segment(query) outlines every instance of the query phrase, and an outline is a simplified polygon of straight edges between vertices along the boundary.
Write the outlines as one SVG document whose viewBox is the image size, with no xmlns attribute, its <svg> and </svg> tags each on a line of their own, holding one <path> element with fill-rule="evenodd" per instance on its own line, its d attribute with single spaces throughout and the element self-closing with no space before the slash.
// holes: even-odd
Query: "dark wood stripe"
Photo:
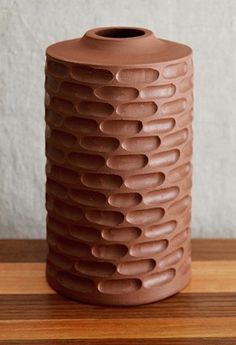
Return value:
<svg viewBox="0 0 236 345">
<path fill-rule="evenodd" d="M 112 307 L 95 306 L 78 303 L 67 299 L 59 295 L 4 295 L 0 295 L 0 320 L 27 320 L 36 319 L 45 320 L 50 318 L 50 320 L 71 319 L 117 319 L 128 318 L 132 319 L 145 318 L 173 318 L 220 317 L 236 317 L 236 293 L 181 293 L 159 302 L 137 307 Z"/>
<path fill-rule="evenodd" d="M 0 262 L 44 262 L 46 257 L 47 249 L 46 240 L 0 240 Z M 236 239 L 192 239 L 192 256 L 193 260 L 201 260 L 205 261 L 212 260 L 236 260 Z"/>
<path fill-rule="evenodd" d="M 236 260 L 236 239 L 193 239 L 192 242 L 192 259 L 195 260 L 203 261 L 224 260 Z"/>
<path fill-rule="evenodd" d="M 0 262 L 44 262 L 46 258 L 47 250 L 47 245 L 45 240 L 0 240 Z"/>
<path fill-rule="evenodd" d="M 163 345 L 236 345 L 236 337 L 230 338 L 179 338 L 165 339 L 161 338 L 149 339 L 113 339 L 115 338 L 109 339 L 110 338 L 102 339 L 78 339 L 80 340 L 72 339 L 73 340 L 67 339 L 37 340 L 8 340 L 0 341 L 0 345 L 102 345 Z"/>
</svg>

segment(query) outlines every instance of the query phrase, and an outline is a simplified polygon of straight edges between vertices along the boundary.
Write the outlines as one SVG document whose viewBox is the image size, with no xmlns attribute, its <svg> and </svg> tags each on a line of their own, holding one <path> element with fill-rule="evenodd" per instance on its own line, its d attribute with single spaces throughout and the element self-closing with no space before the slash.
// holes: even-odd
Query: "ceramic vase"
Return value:
<svg viewBox="0 0 236 345">
<path fill-rule="evenodd" d="M 47 279 L 52 288 L 64 295 L 85 303 L 109 305 L 138 305 L 160 300 L 176 293 L 186 286 L 191 278 L 191 255 L 190 238 L 191 201 L 192 113 L 193 106 L 192 85 L 192 51 L 188 46 L 157 38 L 148 29 L 138 28 L 111 27 L 89 30 L 83 37 L 53 44 L 47 48 L 46 77 L 45 85 L 47 178 L 46 191 L 48 258 L 47 263 Z"/>
</svg>

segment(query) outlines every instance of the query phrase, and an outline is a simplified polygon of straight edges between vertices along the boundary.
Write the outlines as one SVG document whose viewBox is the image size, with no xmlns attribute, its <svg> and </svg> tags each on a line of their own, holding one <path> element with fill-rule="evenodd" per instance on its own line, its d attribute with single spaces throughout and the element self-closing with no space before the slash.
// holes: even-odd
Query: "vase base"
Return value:
<svg viewBox="0 0 236 345">
<path fill-rule="evenodd" d="M 63 286 L 53 277 L 47 272 L 47 280 L 50 286 L 58 293 L 66 297 L 77 301 L 83 303 L 95 305 L 120 306 L 134 306 L 152 303 L 157 302 L 164 299 L 176 294 L 186 287 L 190 283 L 191 279 L 191 267 L 190 269 L 178 278 L 178 274 L 173 281 L 169 283 L 162 286 L 155 287 L 149 288 L 142 288 L 138 291 L 132 292 L 131 293 L 115 294 L 103 293 L 96 291 L 93 293 L 77 292 Z"/>
</svg>

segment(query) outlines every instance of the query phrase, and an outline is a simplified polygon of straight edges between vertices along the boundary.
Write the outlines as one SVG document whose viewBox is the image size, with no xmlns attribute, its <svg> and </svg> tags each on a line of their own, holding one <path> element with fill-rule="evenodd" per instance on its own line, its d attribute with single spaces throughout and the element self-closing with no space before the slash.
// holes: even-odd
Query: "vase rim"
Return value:
<svg viewBox="0 0 236 345">
<path fill-rule="evenodd" d="M 144 28 L 140 27 L 122 26 L 110 26 L 106 27 L 99 27 L 89 30 L 85 33 L 85 36 L 91 38 L 98 40 L 117 41 L 117 42 L 131 40 L 144 39 L 150 36 L 153 36 L 153 32 L 151 30 Z"/>
</svg>

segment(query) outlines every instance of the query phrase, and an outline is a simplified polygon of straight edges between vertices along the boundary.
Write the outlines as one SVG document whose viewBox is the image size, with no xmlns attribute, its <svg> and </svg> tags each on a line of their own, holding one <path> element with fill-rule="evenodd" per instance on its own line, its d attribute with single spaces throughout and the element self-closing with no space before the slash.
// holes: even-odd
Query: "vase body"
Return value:
<svg viewBox="0 0 236 345">
<path fill-rule="evenodd" d="M 116 305 L 136 305 L 157 301 L 176 293 L 187 285 L 191 278 L 191 260 L 190 231 L 192 170 L 191 166 L 192 148 L 192 77 L 193 73 L 191 48 L 183 45 L 158 39 L 148 29 L 106 28 L 90 30 L 80 39 L 56 43 L 47 49 L 46 78 L 45 86 L 47 178 L 46 191 L 48 256 L 47 261 L 47 278 L 50 285 L 61 294 L 85 303 Z"/>
</svg>

